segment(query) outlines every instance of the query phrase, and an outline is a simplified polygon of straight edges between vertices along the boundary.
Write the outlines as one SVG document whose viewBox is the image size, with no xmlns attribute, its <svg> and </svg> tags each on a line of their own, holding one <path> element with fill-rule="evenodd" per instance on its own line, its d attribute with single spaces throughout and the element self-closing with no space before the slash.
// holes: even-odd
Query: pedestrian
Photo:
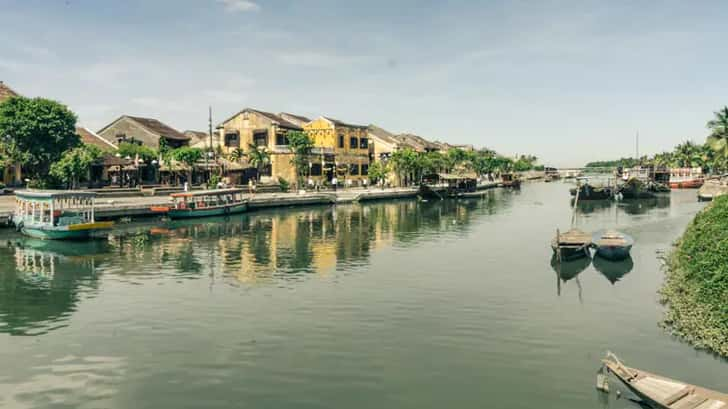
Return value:
<svg viewBox="0 0 728 409">
<path fill-rule="evenodd" d="M 331 181 L 333 188 L 334 191 L 336 191 L 338 187 L 338 180 L 336 176 L 334 176 Z"/>
<path fill-rule="evenodd" d="M 184 192 L 188 192 L 189 190 L 189 186 L 187 181 L 185 181 L 183 185 L 183 188 Z"/>
</svg>

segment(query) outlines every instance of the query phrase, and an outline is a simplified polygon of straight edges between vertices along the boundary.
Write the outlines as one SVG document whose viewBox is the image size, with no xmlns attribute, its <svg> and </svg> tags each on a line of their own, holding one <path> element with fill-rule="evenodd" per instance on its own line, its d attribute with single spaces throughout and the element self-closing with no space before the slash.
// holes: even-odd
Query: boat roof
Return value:
<svg viewBox="0 0 728 409">
<path fill-rule="evenodd" d="M 244 192 L 244 189 L 236 188 L 231 188 L 227 189 L 223 189 L 205 190 L 190 192 L 186 192 L 174 193 L 169 196 L 173 197 L 190 197 L 209 196 L 229 194 Z"/>
<path fill-rule="evenodd" d="M 47 199 L 66 198 L 79 197 L 92 198 L 98 195 L 94 192 L 84 191 L 52 190 L 24 190 L 15 192 L 16 197 L 23 199 L 23 198 L 30 199 Z"/>
</svg>

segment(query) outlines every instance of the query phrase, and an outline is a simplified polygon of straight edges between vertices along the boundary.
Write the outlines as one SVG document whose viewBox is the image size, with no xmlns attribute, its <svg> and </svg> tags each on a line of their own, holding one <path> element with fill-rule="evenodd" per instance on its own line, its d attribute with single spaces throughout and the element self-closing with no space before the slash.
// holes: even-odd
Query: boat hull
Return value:
<svg viewBox="0 0 728 409">
<path fill-rule="evenodd" d="M 221 216 L 232 214 L 242 213 L 246 211 L 248 207 L 247 203 L 241 203 L 239 204 L 221 207 L 196 209 L 170 209 L 167 214 L 171 219 L 185 219 L 202 217 Z"/>
<path fill-rule="evenodd" d="M 630 245 L 620 246 L 597 246 L 595 251 L 597 255 L 603 258 L 608 260 L 617 261 L 624 260 L 630 257 L 630 253 L 632 246 L 630 243 Z"/>
<path fill-rule="evenodd" d="M 94 223 L 78 224 L 76 225 L 47 227 L 43 226 L 22 226 L 20 230 L 23 234 L 33 238 L 48 240 L 82 240 L 90 238 L 93 234 L 100 231 L 109 229 L 113 226 L 113 222 L 96 222 Z"/>
<path fill-rule="evenodd" d="M 701 179 L 697 179 L 695 180 L 684 181 L 678 182 L 670 182 L 669 184 L 671 189 L 684 189 L 699 188 L 703 185 L 704 181 Z"/>
<path fill-rule="evenodd" d="M 562 260 L 567 261 L 576 260 L 582 258 L 591 257 L 590 251 L 588 245 L 577 247 L 565 247 L 563 246 L 559 249 L 555 242 L 552 242 L 552 249 L 555 254 L 558 258 L 560 250 L 560 256 Z"/>
</svg>

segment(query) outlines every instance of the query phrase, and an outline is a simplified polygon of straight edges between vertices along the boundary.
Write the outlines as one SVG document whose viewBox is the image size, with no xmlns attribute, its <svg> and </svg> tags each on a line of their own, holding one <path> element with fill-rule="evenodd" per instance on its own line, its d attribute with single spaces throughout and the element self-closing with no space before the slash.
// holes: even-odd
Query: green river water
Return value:
<svg viewBox="0 0 728 409">
<path fill-rule="evenodd" d="M 695 191 L 677 191 L 656 200 L 625 203 L 582 203 L 576 223 L 586 231 L 617 226 L 637 239 L 631 261 L 616 264 L 602 262 L 562 265 L 562 281 L 552 265 L 549 243 L 558 227 L 568 229 L 571 216 L 567 183 L 525 184 L 521 191 L 492 190 L 482 199 L 419 202 L 414 200 L 260 211 L 225 219 L 194 220 L 181 223 L 148 222 L 121 226 L 108 240 L 79 243 L 42 242 L 26 239 L 9 230 L 0 231 L 0 408 L 516 408 L 639 408 L 627 397 L 603 396 L 595 390 L 596 371 L 606 350 L 612 350 L 630 365 L 728 393 L 728 363 L 677 340 L 657 326 L 663 312 L 656 293 L 663 279 L 660 259 L 702 205 L 695 201 Z"/>
</svg>

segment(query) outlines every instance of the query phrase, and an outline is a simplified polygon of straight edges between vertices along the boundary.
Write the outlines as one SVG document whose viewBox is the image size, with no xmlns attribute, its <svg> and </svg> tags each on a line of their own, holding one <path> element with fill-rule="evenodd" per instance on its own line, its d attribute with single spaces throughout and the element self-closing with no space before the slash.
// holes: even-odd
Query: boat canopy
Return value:
<svg viewBox="0 0 728 409">
<path fill-rule="evenodd" d="M 205 196 L 216 196 L 243 193 L 245 189 L 235 188 L 228 189 L 202 190 L 201 191 L 189 192 L 174 193 L 169 196 L 176 198 L 198 197 Z"/>
<path fill-rule="evenodd" d="M 17 199 L 34 200 L 32 199 L 40 200 L 59 199 L 82 198 L 93 198 L 97 195 L 95 192 L 81 191 L 48 190 L 47 190 L 26 190 L 22 191 L 16 191 L 15 195 Z"/>
</svg>

